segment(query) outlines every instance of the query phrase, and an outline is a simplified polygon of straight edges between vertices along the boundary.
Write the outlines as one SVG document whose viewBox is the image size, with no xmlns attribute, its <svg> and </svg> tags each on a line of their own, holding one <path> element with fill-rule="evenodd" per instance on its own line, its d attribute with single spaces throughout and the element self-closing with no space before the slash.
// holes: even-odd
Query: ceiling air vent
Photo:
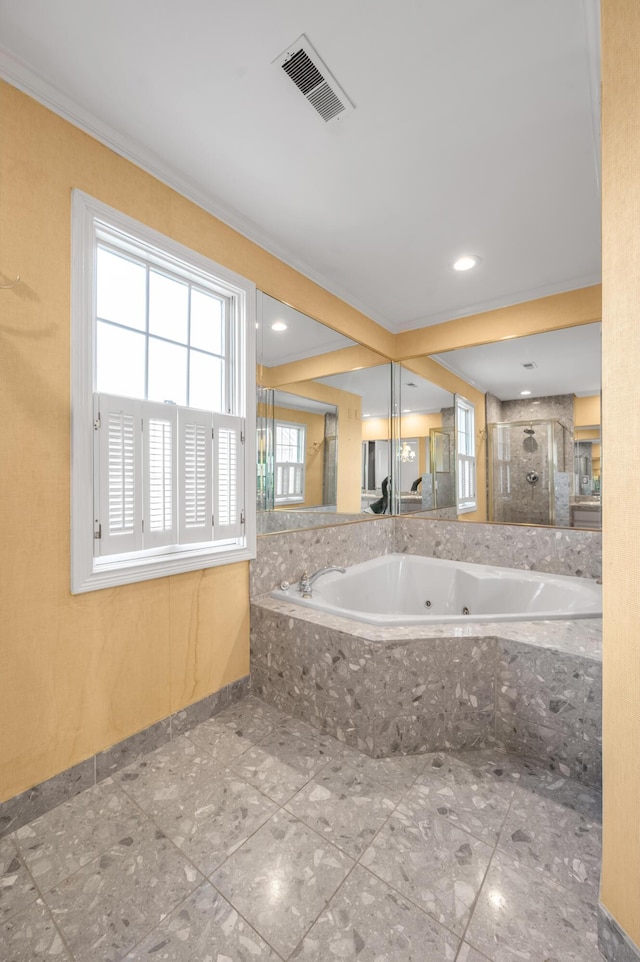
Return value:
<svg viewBox="0 0 640 962">
<path fill-rule="evenodd" d="M 535 362 L 524 362 L 526 363 L 522 363 L 523 368 L 530 370 L 535 369 L 537 366 Z"/>
<path fill-rule="evenodd" d="M 274 61 L 289 77 L 325 122 L 336 119 L 346 112 L 353 109 L 353 105 L 312 46 L 304 34 Z"/>
</svg>

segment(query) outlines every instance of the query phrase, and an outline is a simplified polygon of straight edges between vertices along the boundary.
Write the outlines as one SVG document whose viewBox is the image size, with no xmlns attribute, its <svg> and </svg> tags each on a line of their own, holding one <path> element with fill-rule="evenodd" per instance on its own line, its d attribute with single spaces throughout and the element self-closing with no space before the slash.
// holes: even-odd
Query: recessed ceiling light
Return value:
<svg viewBox="0 0 640 962">
<path fill-rule="evenodd" d="M 454 270 L 462 272 L 472 269 L 479 263 L 480 259 L 477 255 L 462 255 L 453 262 L 452 266 Z"/>
<path fill-rule="evenodd" d="M 271 329 L 276 332 L 281 332 L 287 330 L 287 324 L 282 321 L 276 321 L 271 325 Z"/>
<path fill-rule="evenodd" d="M 411 411 L 411 409 L 402 409 L 402 412 L 400 413 L 410 413 Z"/>
<path fill-rule="evenodd" d="M 528 396 L 532 394 L 531 390 L 524 390 L 520 392 L 521 397 L 522 396 Z"/>
</svg>

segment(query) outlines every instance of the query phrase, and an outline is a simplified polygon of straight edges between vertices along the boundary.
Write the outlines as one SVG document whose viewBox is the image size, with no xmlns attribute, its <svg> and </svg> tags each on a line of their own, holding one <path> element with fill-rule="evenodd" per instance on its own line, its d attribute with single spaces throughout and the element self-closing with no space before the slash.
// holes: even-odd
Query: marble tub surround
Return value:
<svg viewBox="0 0 640 962">
<path fill-rule="evenodd" d="M 597 947 L 597 911 L 593 893 L 597 884 L 600 798 L 598 792 L 495 750 L 374 759 L 249 696 L 0 841 L 0 958 L 24 962 L 51 957 L 63 962 L 201 962 L 226 959 L 235 962 L 324 962 L 335 959 L 369 962 L 511 962 L 516 958 L 602 962 Z M 267 795 L 246 778 L 247 773 L 277 771 L 293 788 L 287 800 L 273 801 L 273 783 L 263 782 Z"/>
<path fill-rule="evenodd" d="M 380 628 L 294 606 L 265 596 L 252 604 L 251 655 L 253 690 L 266 701 L 374 757 L 452 749 L 483 748 L 495 745 L 598 787 L 601 779 L 601 666 L 600 661 L 601 621 L 595 620 L 448 625 L 425 628 Z"/>
<path fill-rule="evenodd" d="M 0 839 L 18 828 L 113 775 L 134 761 L 188 731 L 201 722 L 212 717 L 237 701 L 246 697 L 250 689 L 250 676 L 245 676 L 214 693 L 158 722 L 71 768 L 27 790 L 12 798 L 0 803 Z"/>
<path fill-rule="evenodd" d="M 276 588 L 284 580 L 294 584 L 305 569 L 310 573 L 330 564 L 347 566 L 393 552 L 413 554 L 458 561 L 509 567 L 590 578 L 602 578 L 602 540 L 600 532 L 577 529 L 451 521 L 414 516 L 383 517 L 320 528 L 278 532 L 258 537 L 257 558 L 250 564 L 250 592 L 253 599 Z"/>
<path fill-rule="evenodd" d="M 340 564 L 346 566 L 387 554 L 393 550 L 394 517 L 379 518 L 315 529 L 306 529 L 261 536 L 258 540 L 257 557 L 250 564 L 250 593 L 252 597 L 260 596 L 278 586 L 285 580 L 291 583 L 298 581 L 305 570 L 310 574 L 323 567 L 338 563 L 335 559 L 340 558 Z"/>
<path fill-rule="evenodd" d="M 394 551 L 458 561 L 511 567 L 596 579 L 602 577 L 602 537 L 600 532 L 576 529 L 540 527 L 512 524 L 488 524 L 477 522 L 449 522 L 440 520 L 394 517 Z"/>
</svg>

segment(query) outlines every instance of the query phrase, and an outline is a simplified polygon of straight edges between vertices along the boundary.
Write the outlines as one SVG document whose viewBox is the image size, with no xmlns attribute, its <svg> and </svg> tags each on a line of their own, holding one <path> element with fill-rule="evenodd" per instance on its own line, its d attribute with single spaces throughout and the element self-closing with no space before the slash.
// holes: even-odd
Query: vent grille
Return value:
<svg viewBox="0 0 640 962">
<path fill-rule="evenodd" d="M 353 104 L 337 83 L 306 37 L 303 35 L 293 44 L 274 62 L 283 70 L 325 122 L 332 121 L 353 108 Z"/>
<path fill-rule="evenodd" d="M 522 364 L 523 368 L 530 370 L 535 369 L 537 366 L 535 362 L 526 362 Z"/>
</svg>

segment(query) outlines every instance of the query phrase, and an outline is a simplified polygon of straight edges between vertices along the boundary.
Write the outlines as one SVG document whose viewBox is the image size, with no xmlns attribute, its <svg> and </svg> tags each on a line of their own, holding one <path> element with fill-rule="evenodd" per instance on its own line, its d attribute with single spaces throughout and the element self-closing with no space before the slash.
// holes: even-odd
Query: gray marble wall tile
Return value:
<svg viewBox="0 0 640 962">
<path fill-rule="evenodd" d="M 279 510 L 257 511 L 257 531 L 258 535 L 309 528 L 316 528 L 320 526 L 333 526 L 351 521 L 376 520 L 371 518 L 363 518 L 361 513 L 347 514 L 338 514 L 334 511 L 326 510 L 311 511 L 302 509 L 297 511 L 293 510 L 289 511 Z"/>
<path fill-rule="evenodd" d="M 466 710 L 459 710 L 447 715 L 447 740 L 454 750 L 458 751 L 488 749 L 496 745 L 495 724 L 495 714 L 494 709 L 484 711 Z"/>
<path fill-rule="evenodd" d="M 96 781 L 99 782 L 132 763 L 142 756 L 166 744 L 171 739 L 171 719 L 167 718 L 129 737 L 95 756 L 96 766 Z"/>
<path fill-rule="evenodd" d="M 499 645 L 496 710 L 505 715 L 515 715 L 526 724 L 547 726 L 568 732 L 573 732 L 582 713 L 586 697 L 585 682 L 585 659 L 525 645 L 501 641 Z"/>
<path fill-rule="evenodd" d="M 400 517 L 394 519 L 395 539 L 393 551 L 474 563 L 488 564 L 591 578 L 600 578 L 602 574 L 602 532 L 575 529 L 538 527 L 508 524 L 488 524 L 476 522 L 453 522 Z"/>
<path fill-rule="evenodd" d="M 95 784 L 95 759 L 91 758 L 0 804 L 0 837 L 15 830 Z"/>
<path fill-rule="evenodd" d="M 227 707 L 229 703 L 229 686 L 220 690 L 173 714 L 171 718 L 172 737 L 185 733 L 207 719 L 214 716 Z"/>
<path fill-rule="evenodd" d="M 299 580 L 304 570 L 311 573 L 325 566 L 338 563 L 347 566 L 383 555 L 392 550 L 394 520 L 391 516 L 325 528 L 295 531 L 262 536 L 258 540 L 257 558 L 250 565 L 250 595 L 254 598 L 275 588 L 284 580 L 293 583 Z"/>
<path fill-rule="evenodd" d="M 216 714 L 232 703 L 245 697 L 250 691 L 251 678 L 247 675 L 217 692 L 139 732 L 117 744 L 0 804 L 0 838 L 24 825 L 84 791 L 174 738 Z"/>
<path fill-rule="evenodd" d="M 608 962 L 640 962 L 640 950 L 602 904 L 598 904 L 598 943 L 601 953 Z"/>
<path fill-rule="evenodd" d="M 595 788 L 599 788 L 601 784 L 601 748 L 596 742 L 586 743 L 580 735 L 576 736 L 557 729 L 525 722 L 513 715 L 496 714 L 496 741 L 505 751 L 519 755 L 532 761 L 536 764 L 558 772 L 565 777 L 571 777 Z"/>
</svg>

